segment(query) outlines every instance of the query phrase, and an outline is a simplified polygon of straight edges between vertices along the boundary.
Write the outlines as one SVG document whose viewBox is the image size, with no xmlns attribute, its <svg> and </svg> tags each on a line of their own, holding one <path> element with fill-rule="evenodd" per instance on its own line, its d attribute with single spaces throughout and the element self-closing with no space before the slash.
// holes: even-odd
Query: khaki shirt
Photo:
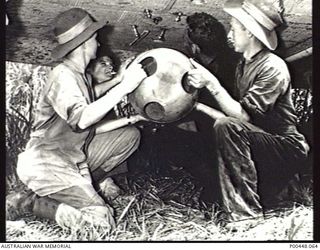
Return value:
<svg viewBox="0 0 320 250">
<path fill-rule="evenodd" d="M 235 91 L 236 97 L 241 104 L 243 108 L 247 111 L 251 118 L 252 123 L 270 133 L 284 136 L 292 141 L 305 152 L 309 150 L 308 146 L 303 135 L 297 131 L 296 124 L 297 119 L 292 99 L 290 74 L 285 63 L 281 58 L 267 50 L 262 50 L 249 60 L 242 60 L 238 65 L 236 72 L 236 87 Z"/>
<path fill-rule="evenodd" d="M 25 152 L 21 153 L 18 160 L 18 172 L 20 179 L 38 194 L 42 196 L 57 192 L 70 187 L 76 184 L 86 183 L 89 181 L 81 177 L 81 169 L 87 168 L 86 159 L 86 148 L 92 138 L 95 130 L 91 128 L 82 131 L 77 127 L 78 122 L 85 107 L 94 100 L 93 90 L 91 84 L 92 83 L 90 75 L 86 75 L 74 64 L 69 60 L 65 60 L 53 69 L 49 75 L 48 80 L 43 90 L 42 97 L 39 102 L 35 114 L 35 121 L 29 142 L 27 143 Z"/>
</svg>

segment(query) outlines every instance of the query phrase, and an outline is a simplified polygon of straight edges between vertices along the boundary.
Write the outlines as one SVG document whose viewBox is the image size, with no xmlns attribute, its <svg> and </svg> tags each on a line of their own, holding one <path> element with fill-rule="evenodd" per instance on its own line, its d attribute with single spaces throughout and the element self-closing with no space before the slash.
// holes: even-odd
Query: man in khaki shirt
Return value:
<svg viewBox="0 0 320 250">
<path fill-rule="evenodd" d="M 275 28 L 282 23 L 282 9 L 278 1 L 244 0 L 229 0 L 225 3 L 224 10 L 231 15 L 230 30 L 228 37 L 235 51 L 243 55 L 236 70 L 235 89 L 234 97 L 220 84 L 219 80 L 200 64 L 193 61 L 195 68 L 189 72 L 189 83 L 198 88 L 206 87 L 226 117 L 217 117 L 213 128 L 217 147 L 217 162 L 222 199 L 228 221 L 234 221 L 263 216 L 266 207 L 271 206 L 271 201 L 292 176 L 304 167 L 303 161 L 307 155 L 309 148 L 303 135 L 297 131 L 295 111 L 291 97 L 291 81 L 289 72 L 285 62 L 271 51 L 276 49 L 278 43 Z M 212 194 L 219 191 L 212 189 Z"/>
<path fill-rule="evenodd" d="M 105 25 L 104 21 L 95 22 L 85 10 L 78 8 L 73 8 L 58 15 L 54 23 L 55 27 L 54 32 L 59 45 L 52 52 L 52 56 L 56 59 L 62 59 L 62 63 L 55 67 L 50 74 L 37 107 L 35 120 L 29 141 L 24 152 L 19 155 L 17 170 L 18 175 L 21 180 L 32 192 L 14 194 L 7 196 L 7 219 L 14 219 L 27 213 L 33 213 L 38 216 L 55 220 L 62 227 L 73 227 L 84 221 L 110 230 L 116 225 L 113 216 L 113 210 L 98 193 L 94 186 L 103 187 L 108 187 L 116 191 L 117 187 L 108 176 L 119 168 L 125 161 L 139 146 L 140 134 L 137 128 L 130 126 L 109 131 L 104 118 L 122 98 L 135 89 L 147 75 L 138 63 L 130 68 L 135 73 L 128 78 L 125 73 L 119 78 L 119 82 L 111 88 L 107 84 L 96 87 L 92 85 L 91 75 L 86 72 L 86 68 L 91 60 L 96 58 L 96 54 L 99 44 L 96 39 L 97 31 Z"/>
</svg>

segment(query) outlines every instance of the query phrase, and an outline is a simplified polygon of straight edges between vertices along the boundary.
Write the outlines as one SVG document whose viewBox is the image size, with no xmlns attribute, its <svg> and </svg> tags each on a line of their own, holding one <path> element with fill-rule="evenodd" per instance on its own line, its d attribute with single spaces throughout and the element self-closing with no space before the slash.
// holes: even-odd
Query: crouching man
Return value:
<svg viewBox="0 0 320 250">
<path fill-rule="evenodd" d="M 107 23 L 102 21 L 96 22 L 85 10 L 78 8 L 73 8 L 58 15 L 55 20 L 54 33 L 59 44 L 52 52 L 52 56 L 56 59 L 62 59 L 62 63 L 55 67 L 50 74 L 37 108 L 33 132 L 24 152 L 19 155 L 17 171 L 19 177 L 33 192 L 14 193 L 7 196 L 6 211 L 6 219 L 13 220 L 27 213 L 32 213 L 40 217 L 54 220 L 62 227 L 70 228 L 85 222 L 111 229 L 115 226 L 113 210 L 97 192 L 94 187 L 96 183 L 107 182 L 113 191 L 118 189 L 111 179 L 106 177 L 118 171 L 126 160 L 139 146 L 140 138 L 140 133 L 135 127 L 131 126 L 110 131 L 106 130 L 104 117 L 124 96 L 133 91 L 147 75 L 139 64 L 129 68 L 134 71 L 129 80 L 125 73 L 119 84 L 111 89 L 106 85 L 99 85 L 99 89 L 93 88 L 91 75 L 86 73 L 86 69 L 90 61 L 96 58 L 96 54 L 99 44 L 96 39 L 97 31 Z"/>
<path fill-rule="evenodd" d="M 224 10 L 231 15 L 230 30 L 228 36 L 236 52 L 242 53 L 243 57 L 238 65 L 235 78 L 236 94 L 234 99 L 220 83 L 217 78 L 201 65 L 193 61 L 195 69 L 189 72 L 189 82 L 197 88 L 206 87 L 219 105 L 225 116 L 216 119 L 214 129 L 217 146 L 219 175 L 223 204 L 231 221 L 261 217 L 266 207 L 271 205 L 272 199 L 281 190 L 291 177 L 303 167 L 303 162 L 308 152 L 309 148 L 303 135 L 296 130 L 296 118 L 290 92 L 291 88 L 290 74 L 284 61 L 272 52 L 277 46 L 277 37 L 275 29 L 282 21 L 282 10 L 277 1 L 244 0 L 229 0 L 225 3 Z"/>
</svg>

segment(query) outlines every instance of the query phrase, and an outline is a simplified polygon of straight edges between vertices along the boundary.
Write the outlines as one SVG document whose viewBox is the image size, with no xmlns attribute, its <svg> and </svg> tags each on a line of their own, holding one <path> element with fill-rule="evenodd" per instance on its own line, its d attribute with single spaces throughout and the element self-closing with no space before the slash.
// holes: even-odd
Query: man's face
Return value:
<svg viewBox="0 0 320 250">
<path fill-rule="evenodd" d="M 97 34 L 95 33 L 91 38 L 86 41 L 86 51 L 88 54 L 90 58 L 91 59 L 95 59 L 96 57 L 97 50 L 99 45 L 98 41 L 96 40 Z"/>
<path fill-rule="evenodd" d="M 245 27 L 236 19 L 232 17 L 230 23 L 230 30 L 227 37 L 228 37 L 228 44 L 232 45 L 232 46 L 236 52 L 243 53 L 244 53 L 247 48 L 249 41 L 249 33 Z"/>
<path fill-rule="evenodd" d="M 103 56 L 95 60 L 92 66 L 91 72 L 93 76 L 97 82 L 102 82 L 110 80 L 114 77 L 115 74 L 114 69 L 113 63 L 111 59 L 107 56 Z"/>
</svg>

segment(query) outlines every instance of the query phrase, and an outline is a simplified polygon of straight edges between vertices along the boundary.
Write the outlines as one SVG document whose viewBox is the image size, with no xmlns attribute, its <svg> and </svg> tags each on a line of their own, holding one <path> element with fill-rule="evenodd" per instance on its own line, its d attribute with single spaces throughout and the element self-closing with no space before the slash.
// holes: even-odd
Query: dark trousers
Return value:
<svg viewBox="0 0 320 250">
<path fill-rule="evenodd" d="M 302 163 L 305 158 L 305 153 L 296 145 L 289 140 L 282 136 L 270 134 L 259 128 L 247 122 L 244 122 L 234 118 L 221 118 L 216 121 L 214 127 L 215 136 L 217 147 L 217 155 L 220 185 L 222 192 L 222 197 L 223 203 L 226 209 L 235 220 L 253 216 L 260 216 L 263 212 L 263 208 L 268 202 L 275 195 L 286 185 L 290 178 L 303 167 Z"/>
</svg>

